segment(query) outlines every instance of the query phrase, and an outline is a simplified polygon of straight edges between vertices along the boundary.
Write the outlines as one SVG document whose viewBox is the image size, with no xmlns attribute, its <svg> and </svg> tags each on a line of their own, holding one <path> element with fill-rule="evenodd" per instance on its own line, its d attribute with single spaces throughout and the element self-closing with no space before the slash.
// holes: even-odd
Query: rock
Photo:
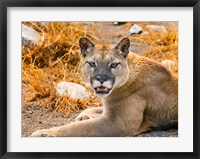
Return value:
<svg viewBox="0 0 200 159">
<path fill-rule="evenodd" d="M 71 82 L 61 82 L 57 84 L 56 87 L 56 93 L 61 96 L 65 96 L 67 95 L 73 99 L 90 99 L 90 95 L 86 88 L 81 85 Z"/>
<path fill-rule="evenodd" d="M 147 31 L 145 31 L 140 34 L 142 35 L 148 35 L 150 33 Z"/>
<path fill-rule="evenodd" d="M 174 66 L 175 66 L 176 63 L 174 61 L 170 60 L 163 60 L 161 63 L 161 64 L 170 69 L 171 68 Z"/>
<path fill-rule="evenodd" d="M 146 28 L 151 32 L 155 32 L 153 33 L 158 32 L 163 32 L 167 33 L 167 31 L 165 27 L 161 25 L 147 25 Z"/>
<path fill-rule="evenodd" d="M 127 22 L 113 22 L 113 25 L 116 26 L 125 24 Z"/>
<path fill-rule="evenodd" d="M 22 43 L 36 43 L 34 44 L 38 43 L 38 41 L 43 39 L 43 37 L 39 35 L 39 33 L 33 29 L 23 24 L 22 25 Z"/>
<path fill-rule="evenodd" d="M 143 133 L 137 136 L 138 137 L 178 137 L 178 129 L 171 129 L 167 130 L 162 130 L 154 131 Z"/>
<path fill-rule="evenodd" d="M 139 25 L 135 24 L 129 29 L 128 34 L 128 35 L 137 34 L 141 34 L 142 33 L 142 29 Z"/>
</svg>

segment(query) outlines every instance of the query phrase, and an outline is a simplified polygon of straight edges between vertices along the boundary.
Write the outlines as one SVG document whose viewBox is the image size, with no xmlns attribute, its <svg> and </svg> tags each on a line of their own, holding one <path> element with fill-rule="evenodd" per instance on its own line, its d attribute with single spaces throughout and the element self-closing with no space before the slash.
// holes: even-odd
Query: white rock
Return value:
<svg viewBox="0 0 200 159">
<path fill-rule="evenodd" d="M 142 29 L 139 25 L 135 24 L 129 29 L 128 34 L 129 35 L 136 34 L 140 34 L 142 31 Z"/>
<path fill-rule="evenodd" d="M 57 84 L 56 87 L 56 92 L 58 95 L 63 96 L 63 95 L 66 96 L 68 95 L 69 96 L 73 99 L 89 99 L 90 97 L 90 95 L 86 88 L 81 85 L 71 82 L 61 82 Z"/>
<path fill-rule="evenodd" d="M 168 68 L 173 68 L 171 67 L 175 66 L 176 63 L 174 61 L 170 60 L 164 60 L 160 63 L 163 65 Z"/>
<path fill-rule="evenodd" d="M 39 42 L 38 41 L 43 39 L 42 36 L 40 36 L 38 32 L 31 28 L 23 24 L 22 25 L 22 38 L 26 41 L 33 41 L 35 43 Z"/>
<path fill-rule="evenodd" d="M 165 32 L 166 34 L 167 31 L 165 27 L 161 25 L 147 25 L 146 28 L 151 32 Z"/>
<path fill-rule="evenodd" d="M 118 25 L 118 22 L 113 22 L 113 25 Z"/>
</svg>

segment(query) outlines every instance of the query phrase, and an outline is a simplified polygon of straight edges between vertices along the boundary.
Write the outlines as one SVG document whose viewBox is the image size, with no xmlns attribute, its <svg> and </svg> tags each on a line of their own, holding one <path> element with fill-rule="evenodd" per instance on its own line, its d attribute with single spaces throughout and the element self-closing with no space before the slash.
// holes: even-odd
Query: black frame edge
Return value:
<svg viewBox="0 0 200 159">
<path fill-rule="evenodd" d="M 31 158 L 65 158 L 98 158 L 105 158 L 109 157 L 120 158 L 128 157 L 129 155 L 133 154 L 133 153 L 127 153 L 127 156 L 120 153 L 58 153 L 13 153 L 7 152 L 7 108 L 6 110 L 7 102 L 7 7 L 12 6 L 35 6 L 39 7 L 48 6 L 63 6 L 63 4 L 70 6 L 77 6 L 78 0 L 73 1 L 69 1 L 59 0 L 57 2 L 53 2 L 53 0 L 46 0 L 45 3 L 40 1 L 32 1 L 28 2 L 24 0 L 6 0 L 0 3 L 0 78 L 1 76 L 0 85 L 0 128 L 4 128 L 0 132 L 0 156 L 2 159 L 11 158 Z M 193 32 L 194 38 L 194 64 L 193 62 L 194 73 L 193 77 L 194 83 L 194 97 L 193 95 L 194 103 L 194 138 L 197 140 L 194 140 L 194 153 L 181 153 L 181 155 L 178 153 L 142 153 L 134 153 L 135 157 L 134 158 L 142 159 L 145 158 L 160 158 L 165 159 L 169 158 L 190 159 L 200 159 L 200 140 L 199 136 L 200 130 L 199 122 L 200 118 L 198 115 L 200 115 L 199 102 L 198 96 L 200 92 L 199 91 L 199 86 L 198 82 L 200 78 L 198 61 L 200 60 L 198 53 L 200 53 L 199 45 L 200 30 L 199 32 L 200 24 L 200 4 L 199 0 L 192 0 L 185 3 L 180 3 L 184 0 L 177 0 L 173 3 L 162 3 L 161 5 L 161 0 L 159 2 L 156 0 L 154 4 L 148 5 L 149 3 L 143 5 L 139 1 L 133 6 L 144 6 L 149 7 L 154 6 L 158 7 L 162 6 L 179 7 L 185 6 L 194 8 L 194 14 L 193 18 L 194 22 L 194 28 Z M 86 0 L 88 3 L 83 4 L 78 7 L 88 6 L 92 6 L 96 7 L 98 4 L 89 0 Z M 121 2 L 114 5 L 110 3 L 103 3 L 104 1 L 98 6 L 114 6 L 128 6 L 126 5 L 121 5 Z M 166 2 L 169 0 L 163 0 Z M 129 1 L 131 5 L 132 2 Z M 88 4 L 91 3 L 91 5 Z"/>
<path fill-rule="evenodd" d="M 23 6 L 23 7 L 27 6 L 38 7 L 61 7 L 65 6 L 74 7 L 131 7 L 129 6 L 134 7 L 191 7 L 195 5 L 199 0 L 122 0 L 124 1 L 116 0 L 83 0 L 85 1 L 77 0 L 31 0 L 4 0 L 7 6 L 11 6 L 15 7 L 19 6 L 19 7 Z"/>
<path fill-rule="evenodd" d="M 7 46 L 7 34 L 6 36 L 7 31 L 5 30 L 7 30 L 6 25 L 7 27 L 7 19 L 6 8 L 3 2 L 0 5 L 1 9 L 0 13 L 1 17 L 0 26 L 1 31 L 0 32 L 0 45 L 1 52 L 0 59 L 0 75 L 1 79 L 0 88 L 0 115 L 1 113 L 0 120 L 0 125 L 2 130 L 0 132 L 1 137 L 0 150 L 0 154 L 1 156 L 7 153 Z"/>
<path fill-rule="evenodd" d="M 200 141 L 200 137 L 198 136 L 200 132 L 200 126 L 199 128 L 200 121 L 199 123 L 200 117 L 197 115 L 200 115 L 199 102 L 199 97 L 198 97 L 200 93 L 200 87 L 199 83 L 200 75 L 199 69 L 200 71 L 200 63 L 199 65 L 200 58 L 199 54 L 200 52 L 200 48 L 199 50 L 200 44 L 200 30 L 199 32 L 200 24 L 200 0 L 194 7 L 193 24 L 194 24 L 193 28 L 193 32 L 194 38 L 193 36 L 194 42 L 193 40 L 194 55 L 193 60 L 194 58 L 193 67 L 194 71 L 193 72 L 193 82 L 194 80 L 193 86 L 194 90 L 193 91 L 193 98 L 194 114 L 193 118 L 194 124 L 194 131 L 193 135 L 196 140 L 194 140 L 194 151 L 197 157 L 200 157 L 200 149 L 199 145 Z"/>
</svg>

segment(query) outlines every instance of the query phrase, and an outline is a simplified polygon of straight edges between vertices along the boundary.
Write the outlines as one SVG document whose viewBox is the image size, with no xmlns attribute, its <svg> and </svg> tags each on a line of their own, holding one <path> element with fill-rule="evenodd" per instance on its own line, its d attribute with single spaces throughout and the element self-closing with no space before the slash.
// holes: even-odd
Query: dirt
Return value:
<svg viewBox="0 0 200 159">
<path fill-rule="evenodd" d="M 102 38 L 107 40 L 108 43 L 117 44 L 122 38 L 127 37 L 133 36 L 131 35 L 128 36 L 128 32 L 131 26 L 130 27 L 130 22 L 129 24 L 119 25 L 113 26 L 113 23 L 109 22 L 103 25 L 103 27 L 100 27 L 99 24 L 100 23 L 94 23 L 94 27 L 95 25 L 97 29 L 98 28 L 101 28 L 97 31 L 100 32 Z M 150 46 L 147 44 L 141 43 L 133 39 L 131 39 L 131 44 L 132 44 L 129 49 L 132 53 L 133 52 L 137 54 L 140 54 L 142 51 L 147 50 Z M 134 24 L 134 22 L 131 23 Z"/>
<path fill-rule="evenodd" d="M 51 128 L 52 127 L 64 125 L 74 121 L 75 117 L 76 118 L 79 113 L 80 112 L 75 112 L 69 115 L 57 112 L 55 112 L 49 109 L 44 109 L 44 108 L 40 106 L 35 106 L 31 105 L 29 106 L 24 106 L 22 109 L 22 137 L 26 137 L 31 135 L 34 131 L 41 129 Z"/>
</svg>

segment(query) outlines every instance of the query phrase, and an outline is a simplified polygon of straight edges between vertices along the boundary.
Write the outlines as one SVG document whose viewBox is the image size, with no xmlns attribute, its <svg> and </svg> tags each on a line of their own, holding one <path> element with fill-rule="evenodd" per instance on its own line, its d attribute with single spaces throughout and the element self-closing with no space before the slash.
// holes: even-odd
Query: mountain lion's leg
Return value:
<svg viewBox="0 0 200 159">
<path fill-rule="evenodd" d="M 144 132 L 150 131 L 151 129 L 150 128 L 151 124 L 147 117 L 145 115 L 143 118 L 143 121 L 140 127 L 137 132 L 134 133 L 133 136 L 138 135 Z"/>
<path fill-rule="evenodd" d="M 131 132 L 130 135 L 133 136 L 137 135 L 137 134 L 141 133 L 141 131 L 143 128 L 143 121 L 145 120 L 144 116 L 144 112 L 146 107 L 146 102 L 145 100 L 141 98 L 136 96 L 137 97 L 132 97 L 132 101 L 134 104 L 131 109 L 132 113 L 131 111 L 133 117 L 132 118 Z M 144 129 L 146 130 L 146 126 Z M 127 115 L 128 117 L 128 114 Z"/>
<path fill-rule="evenodd" d="M 103 109 L 102 107 L 96 107 L 94 108 L 90 108 L 85 110 L 79 114 L 75 120 L 76 121 L 80 121 L 99 117 L 102 115 Z"/>
<path fill-rule="evenodd" d="M 66 125 L 58 127 L 54 127 L 50 129 L 46 129 L 40 130 L 37 131 L 32 134 L 33 137 L 52 136 L 61 136 L 82 137 L 86 137 L 84 136 L 91 137 L 101 137 L 114 136 L 112 137 L 119 136 L 130 136 L 138 134 L 143 121 L 143 113 L 145 108 L 146 102 L 140 98 L 138 97 L 129 97 L 135 102 L 133 103 L 130 99 L 128 103 L 127 100 L 120 102 L 117 103 L 119 104 L 113 105 L 110 109 L 110 113 L 106 113 L 100 117 L 81 121 L 79 121 Z"/>
<path fill-rule="evenodd" d="M 121 136 L 123 131 L 121 127 L 112 121 L 108 118 L 101 116 L 103 117 L 92 119 L 76 122 L 66 125 L 58 127 L 54 127 L 50 129 L 47 129 L 39 130 L 35 132 L 30 136 L 34 137 L 38 137 L 53 136 L 58 136 L 81 137 L 98 137 L 103 136 L 101 137 L 112 136 Z"/>
</svg>

